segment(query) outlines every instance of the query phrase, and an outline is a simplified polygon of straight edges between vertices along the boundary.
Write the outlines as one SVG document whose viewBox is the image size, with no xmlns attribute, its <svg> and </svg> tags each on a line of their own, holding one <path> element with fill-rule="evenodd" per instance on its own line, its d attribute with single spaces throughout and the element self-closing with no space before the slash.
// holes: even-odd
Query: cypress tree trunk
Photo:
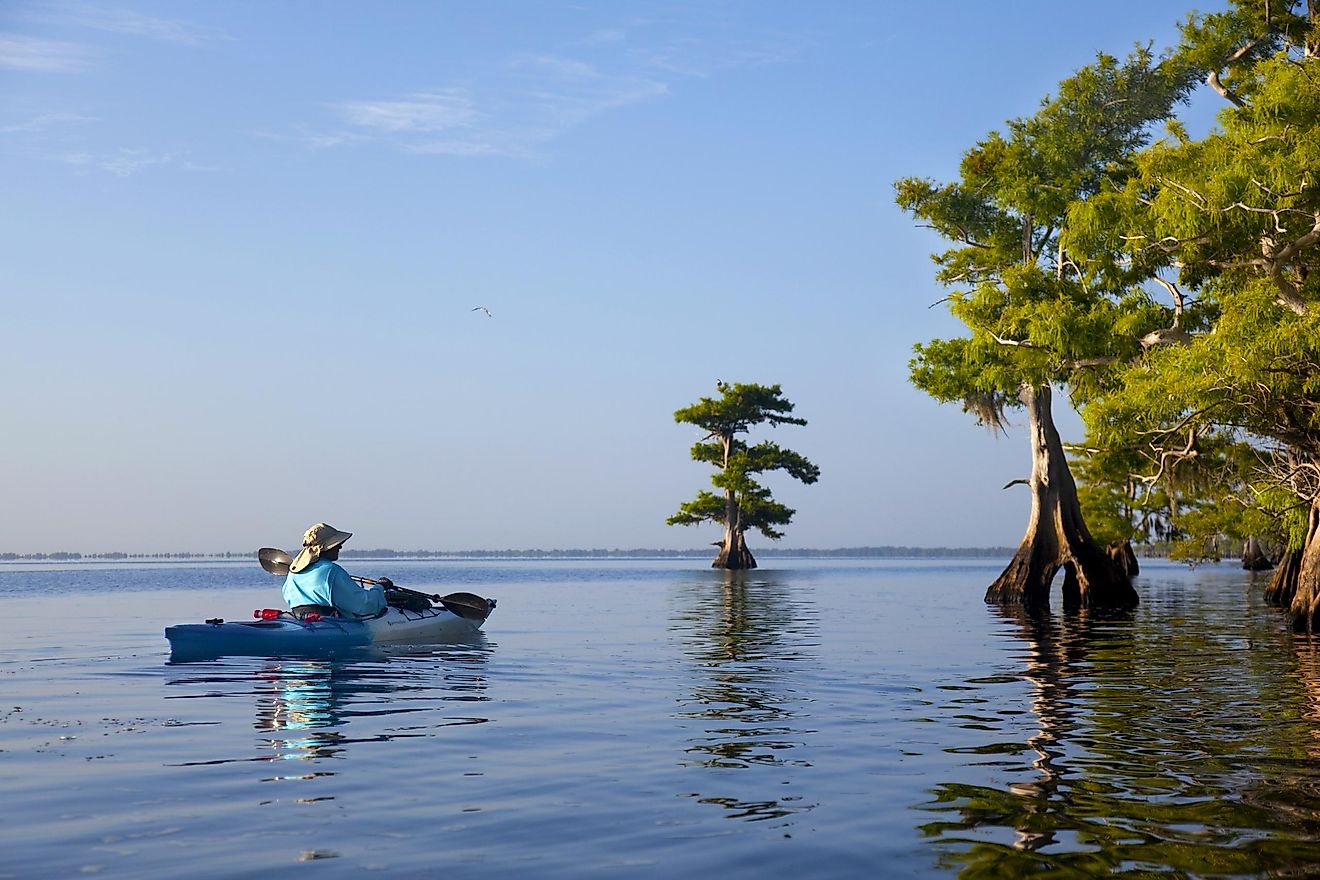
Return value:
<svg viewBox="0 0 1320 880">
<path fill-rule="evenodd" d="M 757 568 L 757 562 L 746 546 L 743 531 L 726 525 L 725 536 L 718 554 L 711 567 L 729 570 L 748 570 Z"/>
<path fill-rule="evenodd" d="M 1262 571 L 1274 568 L 1273 564 L 1263 550 L 1256 536 L 1249 536 L 1244 545 L 1242 557 L 1242 569 L 1249 571 Z"/>
<path fill-rule="evenodd" d="M 725 514 L 724 522 L 725 528 L 724 538 L 720 545 L 720 549 L 711 567 L 729 570 L 748 570 L 757 568 L 756 561 L 746 546 L 740 506 L 733 490 L 726 488 L 724 492 Z M 723 443 L 723 467 L 727 471 L 729 467 L 734 435 L 730 434 L 721 438 Z"/>
<path fill-rule="evenodd" d="M 1264 599 L 1270 604 L 1282 608 L 1290 607 L 1296 592 L 1301 565 L 1302 550 L 1290 550 L 1283 554 L 1263 595 Z"/>
<path fill-rule="evenodd" d="M 1105 550 L 1112 563 L 1118 567 L 1130 578 L 1139 574 L 1139 562 L 1130 541 L 1115 541 L 1106 546 Z"/>
<path fill-rule="evenodd" d="M 1294 631 L 1312 633 L 1319 629 L 1317 615 L 1320 611 L 1320 497 L 1312 500 L 1308 516 L 1308 526 L 1305 542 L 1298 556 L 1295 589 L 1291 604 Z"/>
<path fill-rule="evenodd" d="M 1083 520 L 1075 483 L 1068 467 L 1062 443 L 1052 419 L 1050 386 L 1035 388 L 1024 384 L 1018 394 L 1028 413 L 1033 464 L 1029 484 L 1032 495 L 1031 514 L 1025 536 L 1011 563 L 986 592 L 985 601 L 991 604 L 1048 607 L 1051 582 L 1060 568 L 1065 570 L 1063 597 L 1065 607 L 1132 608 L 1140 601 L 1128 575 L 1117 566 L 1091 536 Z"/>
</svg>

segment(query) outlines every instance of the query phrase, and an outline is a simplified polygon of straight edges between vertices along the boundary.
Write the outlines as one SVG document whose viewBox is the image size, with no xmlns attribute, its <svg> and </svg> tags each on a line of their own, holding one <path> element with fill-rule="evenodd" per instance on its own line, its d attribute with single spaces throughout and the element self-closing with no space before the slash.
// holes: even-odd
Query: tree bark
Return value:
<svg viewBox="0 0 1320 880">
<path fill-rule="evenodd" d="M 711 567 L 729 570 L 748 570 L 757 568 L 756 561 L 746 546 L 740 506 L 733 490 L 726 488 L 724 492 L 725 510 L 725 531 L 720 550 Z M 723 448 L 723 467 L 727 471 L 732 450 L 733 434 L 722 436 Z"/>
<path fill-rule="evenodd" d="M 1308 516 L 1307 535 L 1299 556 L 1295 590 L 1290 607 L 1293 618 L 1294 631 L 1311 633 L 1319 630 L 1317 615 L 1320 611 L 1320 497 L 1312 500 Z"/>
<path fill-rule="evenodd" d="M 711 567 L 729 570 L 748 570 L 757 568 L 756 560 L 746 546 L 743 531 L 726 525 L 725 536 L 718 554 Z"/>
<path fill-rule="evenodd" d="M 1302 550 L 1291 550 L 1284 553 L 1277 566 L 1272 577 L 1263 594 L 1264 598 L 1268 603 L 1281 608 L 1289 608 L 1296 593 L 1301 564 Z"/>
<path fill-rule="evenodd" d="M 1128 575 L 1116 565 L 1091 536 L 1083 519 L 1075 485 L 1052 415 L 1050 386 L 1036 388 L 1023 384 L 1018 396 L 1028 412 L 1033 464 L 1029 485 L 1032 495 L 1031 513 L 1025 536 L 1011 563 L 985 593 L 985 601 L 990 604 L 1047 607 L 1052 580 L 1060 568 L 1064 569 L 1063 601 L 1065 607 L 1134 608 L 1140 601 Z"/>
<path fill-rule="evenodd" d="M 1137 576 L 1140 568 L 1138 559 L 1130 541 L 1115 541 L 1106 546 L 1105 550 L 1112 563 L 1121 569 L 1129 578 Z"/>
<path fill-rule="evenodd" d="M 1244 544 L 1241 564 L 1243 569 L 1249 571 L 1265 571 L 1273 568 L 1274 564 L 1264 551 L 1258 539 L 1254 536 L 1249 536 Z"/>
</svg>

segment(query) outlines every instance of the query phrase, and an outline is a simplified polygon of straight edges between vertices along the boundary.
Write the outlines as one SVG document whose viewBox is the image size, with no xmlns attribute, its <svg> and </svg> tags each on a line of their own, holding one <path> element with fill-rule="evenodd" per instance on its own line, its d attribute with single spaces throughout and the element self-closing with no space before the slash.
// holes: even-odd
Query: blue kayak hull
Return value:
<svg viewBox="0 0 1320 880">
<path fill-rule="evenodd" d="M 179 624 L 167 627 L 164 632 L 173 656 L 309 656 L 356 652 L 380 646 L 437 643 L 469 638 L 479 630 L 483 621 L 464 618 L 443 609 L 414 612 L 391 607 L 382 617 L 365 620 L 326 618 L 316 621 L 300 621 L 289 616 L 273 620 Z"/>
</svg>

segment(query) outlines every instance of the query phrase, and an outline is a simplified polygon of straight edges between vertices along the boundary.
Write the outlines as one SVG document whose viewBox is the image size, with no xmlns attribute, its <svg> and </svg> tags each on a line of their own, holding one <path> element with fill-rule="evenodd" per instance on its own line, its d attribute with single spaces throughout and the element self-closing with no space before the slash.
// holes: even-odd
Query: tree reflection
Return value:
<svg viewBox="0 0 1320 880">
<path fill-rule="evenodd" d="M 754 777 L 736 779 L 739 786 L 751 786 L 737 796 L 722 794 L 714 796 L 693 795 L 699 802 L 722 806 L 731 818 L 750 820 L 775 819 L 814 808 L 792 796 L 781 796 L 777 790 L 784 781 L 783 776 L 765 777 L 773 768 L 811 767 L 801 752 L 813 730 L 808 727 L 807 698 L 792 686 L 798 665 L 813 659 L 818 640 L 818 613 L 811 598 L 791 588 L 783 573 L 763 572 L 712 572 L 710 577 L 685 584 L 670 629 L 682 642 L 684 658 L 692 664 L 691 690 L 676 717 L 696 725 L 684 748 L 685 765 L 716 770 L 761 769 Z M 710 779 L 724 785 L 735 780 L 721 775 Z"/>
<path fill-rule="evenodd" d="M 1018 872 L 1040 871 L 1053 865 L 1049 858 L 1033 855 L 1059 842 L 1059 834 L 1073 824 L 1066 818 L 1074 812 L 1077 787 L 1068 784 L 1074 772 L 1068 765 L 1068 742 L 1078 736 L 1081 695 L 1091 676 L 1089 657 L 1092 649 L 1094 612 L 1080 608 L 1056 618 L 1049 610 L 996 605 L 990 610 L 1011 625 L 1006 630 L 1026 647 L 1021 677 L 1030 684 L 1029 702 L 1034 725 L 1021 750 L 1029 774 L 1000 788 L 952 783 L 937 788 L 935 811 L 957 811 L 961 821 L 944 821 L 923 826 L 925 833 L 944 836 L 950 833 L 1003 828 L 1013 829 L 1011 844 L 972 842 L 966 852 L 956 855 L 956 861 L 968 863 L 961 876 L 1019 876 Z"/>
<path fill-rule="evenodd" d="M 1310 741 L 1305 748 L 1306 756 L 1313 758 L 1320 758 L 1320 643 L 1314 635 L 1299 635 L 1293 639 L 1294 652 L 1297 661 L 1296 672 L 1305 697 L 1303 716 L 1311 722 L 1307 731 Z"/>
<path fill-rule="evenodd" d="M 928 809 L 942 818 L 920 827 L 946 851 L 942 861 L 959 867 L 961 877 L 1074 876 L 1148 876 L 1149 865 L 1174 876 L 1259 876 L 1266 872 L 1310 873 L 1320 855 L 1314 757 L 1320 757 L 1320 649 L 1297 640 L 1295 684 L 1283 656 L 1254 646 L 1285 637 L 1270 620 L 1167 596 L 1165 613 L 1177 615 L 1178 629 L 1170 632 L 1168 616 L 1106 618 L 1086 611 L 1055 616 L 998 610 L 1010 624 L 1003 633 L 1023 646 L 1021 679 L 1028 683 L 1032 728 L 1021 741 L 992 743 L 966 752 L 997 756 L 974 771 L 1008 777 L 1001 785 L 948 782 L 937 787 Z M 1286 709 L 1291 703 L 1304 718 L 1309 744 L 1299 749 L 1297 733 L 1286 724 L 1253 721 L 1265 704 Z"/>
<path fill-rule="evenodd" d="M 1320 758 L 1320 637 L 1308 633 L 1292 636 L 1293 667 L 1282 675 L 1273 688 L 1284 692 L 1280 697 L 1286 699 L 1292 689 L 1299 706 L 1296 721 L 1290 724 L 1287 717 L 1274 718 L 1271 726 L 1281 732 L 1280 743 L 1272 749 L 1278 757 L 1266 767 L 1262 783 L 1243 793 L 1243 801 L 1254 807 L 1280 815 L 1300 833 L 1315 839 L 1320 838 L 1320 781 L 1313 769 Z"/>
<path fill-rule="evenodd" d="M 1031 817 L 1048 811 L 1052 801 L 1059 800 L 1065 807 L 1070 794 L 1061 784 L 1068 773 L 1061 744 L 1074 730 L 1076 696 L 1073 692 L 1077 674 L 1086 661 L 1091 618 L 1088 609 L 1080 609 L 1057 620 L 1047 610 L 1001 608 L 1001 616 L 1012 622 L 1029 649 L 1023 676 L 1033 684 L 1030 707 L 1037 721 L 1037 728 L 1025 743 L 1036 755 L 1029 761 L 1037 777 L 1011 783 L 1008 791 L 1021 799 L 1023 820 L 1017 827 L 1016 849 L 1035 851 L 1056 841 L 1054 830 L 1034 828 Z"/>
</svg>

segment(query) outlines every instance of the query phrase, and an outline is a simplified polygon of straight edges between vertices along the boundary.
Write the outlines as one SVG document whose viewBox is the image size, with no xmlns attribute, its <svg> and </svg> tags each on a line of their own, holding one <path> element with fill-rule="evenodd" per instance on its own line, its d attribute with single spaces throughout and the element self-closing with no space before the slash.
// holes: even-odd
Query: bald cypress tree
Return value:
<svg viewBox="0 0 1320 880">
<path fill-rule="evenodd" d="M 969 332 L 966 336 L 918 345 L 911 366 L 912 383 L 941 401 L 960 402 L 983 423 L 996 428 L 1006 425 L 1005 408 L 1025 410 L 1032 465 L 1028 484 L 1032 508 L 1023 541 L 1008 567 L 986 592 L 987 603 L 1048 605 L 1050 584 L 1061 567 L 1065 571 L 1064 604 L 1130 608 L 1139 601 L 1126 572 L 1114 564 L 1088 531 L 1051 407 L 1056 386 L 1067 388 L 1078 403 L 1103 389 L 1107 369 L 1132 357 L 1159 338 L 1177 338 L 1182 331 L 1171 311 L 1153 302 L 1136 278 L 1119 271 L 1102 272 L 1070 252 L 1070 216 L 1077 204 L 1118 185 L 1131 173 L 1131 155 L 1148 141 L 1151 124 L 1166 118 L 1193 83 L 1187 69 L 1140 49 L 1123 62 L 1105 55 L 1063 82 L 1034 116 L 1007 122 L 1006 132 L 993 132 L 963 155 L 960 180 L 945 184 L 910 178 L 896 182 L 897 203 L 952 245 L 935 256 L 938 280 L 952 289 L 944 301 Z"/>
<path fill-rule="evenodd" d="M 805 484 L 816 483 L 820 470 L 802 455 L 765 440 L 751 446 L 741 437 L 757 426 L 806 425 L 806 420 L 791 415 L 794 405 L 783 397 L 780 386 L 717 382 L 718 398 L 702 397 L 697 403 L 674 412 L 676 422 L 695 425 L 707 434 L 691 448 L 692 459 L 715 466 L 712 482 L 718 493 L 703 490 L 666 521 L 670 525 L 694 525 L 706 522 L 720 523 L 725 531 L 712 567 L 733 570 L 754 569 L 757 564 L 745 541 L 745 533 L 753 528 L 773 540 L 783 536 L 778 527 L 788 524 L 796 511 L 776 501 L 758 478 L 767 472 L 782 471 Z"/>
<path fill-rule="evenodd" d="M 1127 179 L 1074 216 L 1078 250 L 1143 268 L 1149 278 L 1177 291 L 1179 302 L 1198 303 L 1210 324 L 1178 346 L 1150 350 L 1121 373 L 1100 402 L 1085 413 L 1094 444 L 1142 449 L 1149 459 L 1148 480 L 1204 463 L 1212 437 L 1239 442 L 1236 465 L 1217 481 L 1217 502 L 1201 530 L 1244 537 L 1280 535 L 1287 549 L 1266 596 L 1290 607 L 1298 630 L 1320 631 L 1320 308 L 1320 71 L 1320 3 L 1283 0 L 1235 0 L 1222 12 L 1190 20 L 1179 52 L 1225 100 L 1217 128 L 1198 138 L 1173 125 L 1170 139 L 1141 150 Z"/>
</svg>

